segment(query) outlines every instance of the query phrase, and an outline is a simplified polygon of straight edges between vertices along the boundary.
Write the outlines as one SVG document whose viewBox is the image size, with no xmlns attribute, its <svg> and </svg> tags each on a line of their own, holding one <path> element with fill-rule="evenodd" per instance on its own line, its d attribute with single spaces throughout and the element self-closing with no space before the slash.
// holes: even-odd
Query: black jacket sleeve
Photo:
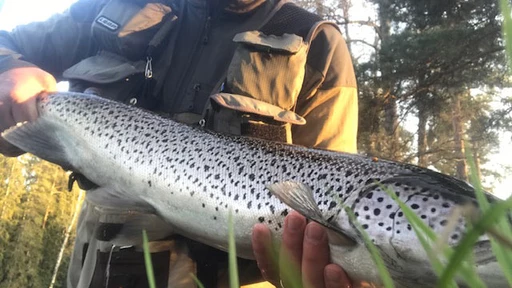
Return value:
<svg viewBox="0 0 512 288">
<path fill-rule="evenodd" d="M 11 31 L 0 31 L 0 73 L 15 68 L 22 67 L 37 66 L 53 75 L 60 80 L 63 71 L 87 56 L 93 54 L 96 50 L 91 34 L 91 26 L 92 22 L 104 4 L 105 0 L 80 0 L 63 13 L 55 15 L 45 21 L 32 23 L 18 26 Z"/>
</svg>

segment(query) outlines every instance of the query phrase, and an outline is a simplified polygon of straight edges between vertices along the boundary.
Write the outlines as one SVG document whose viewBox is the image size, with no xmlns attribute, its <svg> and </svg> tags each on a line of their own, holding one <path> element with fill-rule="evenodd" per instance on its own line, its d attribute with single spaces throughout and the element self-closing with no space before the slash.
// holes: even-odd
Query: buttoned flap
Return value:
<svg viewBox="0 0 512 288">
<path fill-rule="evenodd" d="M 140 61 L 132 62 L 118 55 L 107 52 L 103 52 L 99 54 L 85 59 L 64 71 L 63 76 L 68 79 L 81 80 L 93 83 L 102 84 L 112 83 L 117 81 L 124 80 L 132 75 L 144 73 L 145 67 L 145 61 Z"/>
<path fill-rule="evenodd" d="M 258 31 L 250 31 L 248 32 L 240 33 L 236 35 L 233 40 L 234 42 L 239 43 L 256 48 L 269 53 L 275 51 L 291 54 L 299 53 L 303 49 L 305 48 L 305 44 L 302 37 L 292 34 L 285 34 L 281 36 L 270 35 L 266 35 Z"/>
<path fill-rule="evenodd" d="M 226 93 L 218 93 L 211 96 L 211 99 L 221 106 L 232 110 L 259 115 L 262 116 L 269 117 L 277 121 L 297 125 L 302 125 L 306 124 L 306 120 L 304 118 L 292 111 L 286 110 L 277 106 L 252 98 L 234 94 Z"/>
<path fill-rule="evenodd" d="M 292 110 L 300 93 L 304 79 L 308 47 L 301 37 L 293 34 L 285 34 L 281 36 L 266 35 L 258 31 L 250 31 L 235 35 L 233 41 L 238 44 L 228 70 L 226 86 L 229 90 L 225 92 L 246 96 L 277 106 L 285 110 Z"/>
</svg>

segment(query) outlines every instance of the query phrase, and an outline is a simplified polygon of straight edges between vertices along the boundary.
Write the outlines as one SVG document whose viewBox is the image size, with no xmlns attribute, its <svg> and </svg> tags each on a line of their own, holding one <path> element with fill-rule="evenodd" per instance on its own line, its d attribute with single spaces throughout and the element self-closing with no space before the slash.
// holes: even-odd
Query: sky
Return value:
<svg viewBox="0 0 512 288">
<path fill-rule="evenodd" d="M 68 8 L 75 0 L 52 0 L 48 1 L 34 0 L 0 0 L 0 30 L 10 30 L 17 25 L 46 19 L 55 13 L 61 12 Z M 503 133 L 501 136 L 501 143 L 497 153 L 491 155 L 490 162 L 486 167 L 499 171 L 503 171 L 505 167 L 512 167 L 512 157 L 508 155 L 512 152 L 512 133 Z M 495 187 L 494 192 L 498 197 L 503 198 L 509 197 L 512 193 L 512 175 L 504 177 L 501 181 L 493 181 Z M 372 10 L 367 7 L 362 6 L 362 1 L 354 1 L 354 6 L 351 11 L 353 18 L 360 18 L 352 20 L 368 20 L 369 17 L 374 18 L 373 15 L 367 15 Z M 355 45 L 353 53 L 365 57 L 369 52 L 368 48 L 361 45 Z M 406 121 L 406 129 L 412 131 L 416 130 L 415 122 L 413 118 L 411 121 Z M 66 90 L 66 83 L 59 83 L 59 89 Z M 360 35 L 365 35 L 368 28 L 362 27 Z M 485 179 L 489 182 L 493 179 Z M 374 41 L 370 38 L 370 42 Z"/>
</svg>

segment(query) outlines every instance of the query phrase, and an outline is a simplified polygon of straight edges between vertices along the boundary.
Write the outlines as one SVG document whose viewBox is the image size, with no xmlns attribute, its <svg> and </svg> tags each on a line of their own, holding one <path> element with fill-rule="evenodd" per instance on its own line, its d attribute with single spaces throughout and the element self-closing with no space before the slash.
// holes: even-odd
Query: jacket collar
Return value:
<svg viewBox="0 0 512 288">
<path fill-rule="evenodd" d="M 253 11 L 267 0 L 186 0 L 191 4 L 195 6 L 201 6 L 205 8 L 209 8 L 211 12 L 212 11 L 220 11 L 224 10 L 225 12 L 237 14 L 243 14 L 248 13 Z"/>
</svg>

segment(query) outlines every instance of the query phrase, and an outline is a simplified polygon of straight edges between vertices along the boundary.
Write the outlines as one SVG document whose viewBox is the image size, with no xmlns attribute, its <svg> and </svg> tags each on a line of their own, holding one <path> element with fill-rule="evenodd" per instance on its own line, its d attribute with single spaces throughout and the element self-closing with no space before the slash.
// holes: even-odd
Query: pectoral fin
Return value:
<svg viewBox="0 0 512 288">
<path fill-rule="evenodd" d="M 297 211 L 305 217 L 322 225 L 329 229 L 330 238 L 336 239 L 336 242 L 345 246 L 352 246 L 358 243 L 351 237 L 347 235 L 341 228 L 334 224 L 327 221 L 324 217 L 321 211 L 315 201 L 313 195 L 312 189 L 302 183 L 289 181 L 267 185 L 267 187 L 274 195 L 291 208 Z M 334 236 L 331 232 L 335 232 Z"/>
</svg>

